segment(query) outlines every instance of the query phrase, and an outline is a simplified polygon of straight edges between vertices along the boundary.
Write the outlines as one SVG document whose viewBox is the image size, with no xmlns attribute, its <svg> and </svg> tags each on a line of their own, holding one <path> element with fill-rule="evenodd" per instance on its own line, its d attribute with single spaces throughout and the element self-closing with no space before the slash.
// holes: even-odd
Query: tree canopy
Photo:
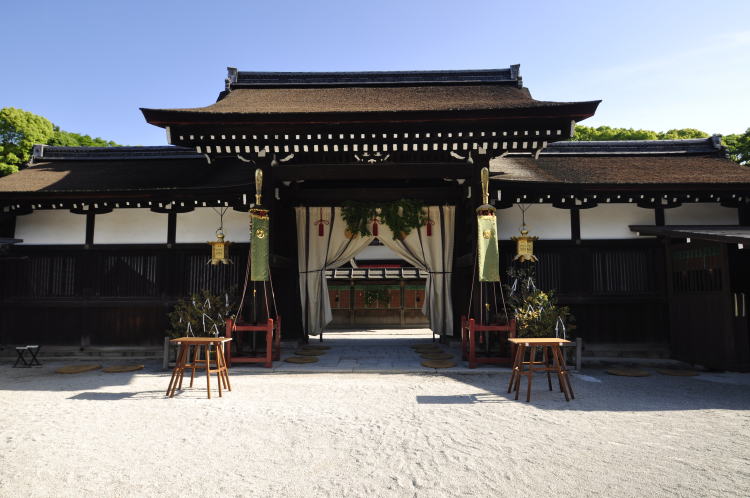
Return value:
<svg viewBox="0 0 750 498">
<path fill-rule="evenodd" d="M 663 140 L 705 138 L 709 136 L 709 134 L 700 130 L 690 128 L 682 129 L 672 129 L 665 132 L 658 132 L 650 130 L 627 128 L 615 128 L 607 126 L 591 127 L 576 124 L 575 133 L 571 140 L 580 141 L 641 140 Z"/>
<path fill-rule="evenodd" d="M 723 137 L 723 141 L 728 149 L 730 158 L 734 161 L 741 165 L 750 166 L 750 127 L 744 133 L 727 135 Z"/>
<path fill-rule="evenodd" d="M 10 107 L 0 109 L 0 176 L 11 174 L 27 163 L 31 156 L 33 145 L 40 144 L 67 146 L 118 146 L 115 142 L 76 133 L 64 131 L 44 117 L 23 110 Z"/>
<path fill-rule="evenodd" d="M 591 127 L 576 125 L 574 135 L 570 140 L 579 141 L 633 140 L 664 140 L 679 139 L 705 138 L 710 135 L 700 130 L 690 128 L 682 129 L 672 129 L 665 132 L 628 128 L 615 128 L 607 126 Z M 750 127 L 744 133 L 727 135 L 722 137 L 722 142 L 727 148 L 730 159 L 741 165 L 750 166 Z"/>
</svg>

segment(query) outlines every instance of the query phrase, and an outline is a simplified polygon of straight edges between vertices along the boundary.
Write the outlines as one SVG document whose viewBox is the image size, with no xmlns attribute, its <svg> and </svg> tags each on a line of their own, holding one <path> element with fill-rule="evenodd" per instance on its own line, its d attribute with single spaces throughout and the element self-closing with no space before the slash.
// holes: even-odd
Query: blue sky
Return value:
<svg viewBox="0 0 750 498">
<path fill-rule="evenodd" d="M 4 3 L 0 11 L 5 21 L 0 36 L 4 52 L 0 75 L 0 107 L 19 107 L 47 117 L 65 130 L 90 134 L 130 145 L 165 144 L 164 130 L 146 124 L 138 107 L 190 107 L 211 104 L 223 87 L 227 65 L 246 70 L 308 71 L 497 68 L 520 62 L 522 77 L 536 99 L 565 101 L 603 99 L 597 115 L 583 124 L 660 129 L 691 127 L 722 134 L 743 132 L 750 124 L 750 1 L 558 1 L 318 1 L 277 1 L 259 2 L 130 0 L 126 2 L 31 1 Z"/>
</svg>

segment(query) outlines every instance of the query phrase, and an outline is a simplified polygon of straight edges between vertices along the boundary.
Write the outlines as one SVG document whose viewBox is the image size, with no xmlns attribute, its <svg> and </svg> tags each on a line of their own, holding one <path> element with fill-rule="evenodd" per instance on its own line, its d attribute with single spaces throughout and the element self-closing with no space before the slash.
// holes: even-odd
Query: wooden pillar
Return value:
<svg viewBox="0 0 750 498">
<path fill-rule="evenodd" d="M 85 239 L 85 247 L 88 249 L 92 247 L 94 243 L 95 219 L 95 214 L 92 210 L 86 213 Z"/>
<path fill-rule="evenodd" d="M 405 328 L 405 282 L 403 278 L 400 281 L 400 326 Z"/>
<path fill-rule="evenodd" d="M 580 210 L 577 206 L 570 209 L 571 223 L 571 239 L 577 243 L 580 243 L 581 235 Z"/>
<path fill-rule="evenodd" d="M 738 207 L 738 219 L 739 225 L 744 226 L 750 226 L 750 206 L 746 205 L 741 205 L 743 206 Z"/>
<path fill-rule="evenodd" d="M 664 226 L 665 224 L 665 211 L 663 207 L 656 207 L 654 211 L 655 211 L 655 225 L 660 226 Z"/>
<path fill-rule="evenodd" d="M 171 210 L 168 214 L 167 235 L 167 248 L 173 248 L 176 242 L 176 219 L 177 213 Z"/>
<path fill-rule="evenodd" d="M 298 246 L 296 224 L 296 218 L 292 196 L 292 189 L 287 188 L 276 177 L 275 168 L 284 166 L 275 166 L 273 153 L 264 157 L 258 158 L 255 165 L 248 164 L 248 177 L 252 186 L 247 194 L 249 202 L 255 202 L 254 175 L 256 168 L 261 168 L 264 174 L 262 207 L 270 210 L 270 231 L 271 275 L 275 297 L 279 313 L 284 319 L 282 334 L 284 339 L 301 339 L 305 336 L 302 324 L 302 311 L 300 301 L 298 262 Z M 277 190 L 279 199 L 276 198 Z"/>
<path fill-rule="evenodd" d="M 15 214 L 9 213 L 2 213 L 0 216 L 0 237 L 9 238 L 14 238 L 15 233 L 16 219 Z"/>
</svg>

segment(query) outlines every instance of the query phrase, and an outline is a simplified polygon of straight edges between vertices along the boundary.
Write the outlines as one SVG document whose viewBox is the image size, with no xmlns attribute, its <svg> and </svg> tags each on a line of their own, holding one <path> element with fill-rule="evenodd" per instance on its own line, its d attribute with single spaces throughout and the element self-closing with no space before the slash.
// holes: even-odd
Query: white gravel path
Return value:
<svg viewBox="0 0 750 498">
<path fill-rule="evenodd" d="M 442 375 L 438 374 L 334 374 L 266 373 L 253 368 L 233 369 L 233 391 L 222 398 L 206 400 L 202 375 L 197 390 L 184 392 L 172 400 L 163 397 L 170 376 L 152 366 L 134 374 L 87 373 L 67 376 L 52 373 L 59 364 L 49 363 L 38 369 L 15 369 L 0 365 L 0 496 L 305 496 L 381 497 L 386 496 L 563 496 L 750 496 L 750 375 L 708 374 L 705 380 L 654 375 L 646 378 L 611 377 L 600 371 L 585 371 L 586 376 L 572 376 L 577 399 L 567 404 L 560 393 L 546 391 L 539 377 L 530 403 L 512 400 L 505 392 L 509 374 Z"/>
</svg>

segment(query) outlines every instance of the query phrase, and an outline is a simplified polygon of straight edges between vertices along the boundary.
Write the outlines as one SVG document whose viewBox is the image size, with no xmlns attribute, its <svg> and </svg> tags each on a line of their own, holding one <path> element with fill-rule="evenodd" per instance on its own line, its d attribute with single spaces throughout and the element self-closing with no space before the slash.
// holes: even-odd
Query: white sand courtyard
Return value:
<svg viewBox="0 0 750 498">
<path fill-rule="evenodd" d="M 163 396 L 170 377 L 155 362 L 140 372 L 113 374 L 97 371 L 73 375 L 54 374 L 54 369 L 62 364 L 51 362 L 35 369 L 0 368 L 0 496 L 344 496 L 348 497 L 413 496 L 527 496 L 532 493 L 557 496 L 750 496 L 750 375 L 705 373 L 697 377 L 667 377 L 655 373 L 645 378 L 612 377 L 597 369 L 572 376 L 576 399 L 568 404 L 559 392 L 548 392 L 539 375 L 531 403 L 513 400 L 505 391 L 509 376 L 506 369 L 477 374 L 269 373 L 258 367 L 232 368 L 232 392 L 207 400 L 203 375 L 196 390 L 187 390 L 170 400 Z"/>
</svg>

